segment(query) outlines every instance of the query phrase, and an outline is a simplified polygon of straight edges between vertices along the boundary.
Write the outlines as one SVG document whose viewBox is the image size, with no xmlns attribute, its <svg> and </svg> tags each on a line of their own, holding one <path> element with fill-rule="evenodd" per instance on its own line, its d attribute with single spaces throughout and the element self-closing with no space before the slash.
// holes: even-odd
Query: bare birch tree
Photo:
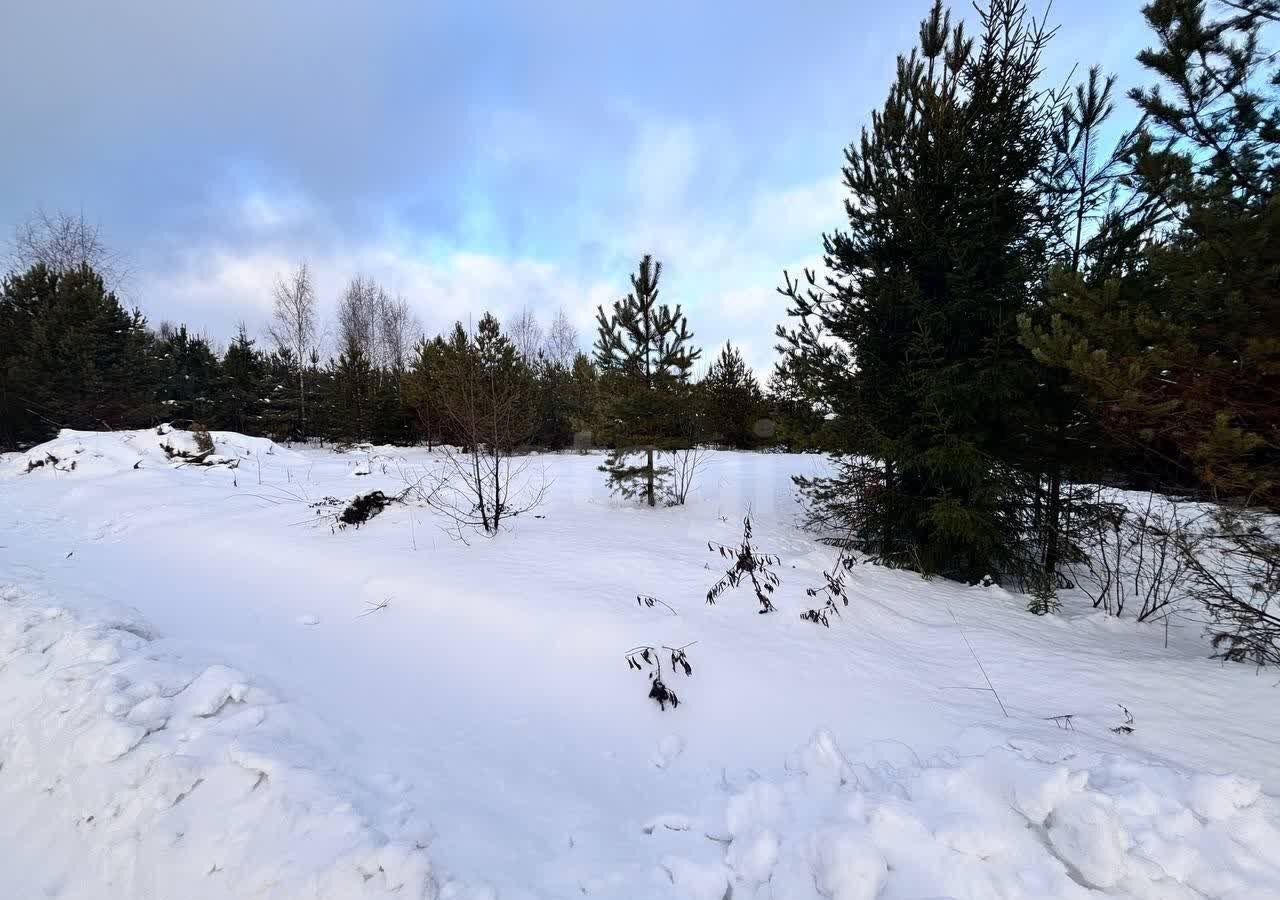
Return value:
<svg viewBox="0 0 1280 900">
<path fill-rule="evenodd" d="M 564 309 L 560 307 L 547 333 L 545 341 L 545 353 L 548 360 L 566 369 L 572 369 L 579 347 L 579 332 L 569 319 Z"/>
<path fill-rule="evenodd" d="M 382 366 L 382 347 L 379 338 L 379 320 L 385 292 L 374 280 L 358 273 L 348 283 L 339 301 L 336 318 L 338 346 L 357 348 L 374 367 Z"/>
<path fill-rule="evenodd" d="M 534 312 L 525 306 L 509 327 L 508 331 L 516 352 L 522 360 L 530 364 L 538 360 L 543 350 L 543 332 Z"/>
<path fill-rule="evenodd" d="M 279 349 L 289 351 L 298 370 L 299 406 L 300 427 L 304 438 L 306 434 L 306 397 L 305 372 L 308 359 L 315 347 L 318 319 L 315 294 L 308 265 L 304 260 L 289 275 L 277 277 L 273 293 L 273 318 L 267 332 Z"/>
<path fill-rule="evenodd" d="M 387 297 L 384 293 L 378 312 L 379 328 L 386 364 L 396 375 L 401 375 L 407 370 L 414 345 L 421 336 L 421 324 L 403 296 Z"/>
</svg>

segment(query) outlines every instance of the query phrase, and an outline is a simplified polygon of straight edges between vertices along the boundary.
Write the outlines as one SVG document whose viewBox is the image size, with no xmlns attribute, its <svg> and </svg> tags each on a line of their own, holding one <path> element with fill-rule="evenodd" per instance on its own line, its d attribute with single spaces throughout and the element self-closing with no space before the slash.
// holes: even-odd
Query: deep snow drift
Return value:
<svg viewBox="0 0 1280 900">
<path fill-rule="evenodd" d="M 1103 618 L 1068 596 L 1064 615 L 1039 619 L 1023 612 L 1023 598 L 864 566 L 853 570 L 849 606 L 827 629 L 798 618 L 834 555 L 797 530 L 790 476 L 822 467 L 816 456 L 716 453 L 688 508 L 648 510 L 610 500 L 593 456 L 534 457 L 552 483 L 547 504 L 496 539 L 451 540 L 431 510 L 397 503 L 357 529 L 334 528 L 334 502 L 376 489 L 391 495 L 436 458 L 424 450 L 368 448 L 343 454 L 214 432 L 216 454 L 239 465 L 193 466 L 168 458 L 155 431 L 107 434 L 69 432 L 30 453 L 0 458 L 0 840 L 0 896 L 21 898 L 392 897 L 837 898 L 1280 898 L 1280 708 L 1272 675 L 1213 662 L 1194 623 L 1165 629 Z M 750 507 L 760 548 L 782 557 L 778 612 L 765 616 L 745 589 L 705 606 L 705 591 L 722 571 L 705 542 L 736 543 Z M 661 712 L 623 653 L 640 644 L 683 646 L 693 674 L 666 675 L 683 702 Z M 965 642 L 966 636 L 1009 712 L 1005 718 Z M 1117 735 L 1121 703 L 1134 714 L 1134 733 Z M 672 608 L 636 604 L 636 594 L 654 595 Z M 1050 718 L 1071 714 L 1070 731 Z"/>
</svg>

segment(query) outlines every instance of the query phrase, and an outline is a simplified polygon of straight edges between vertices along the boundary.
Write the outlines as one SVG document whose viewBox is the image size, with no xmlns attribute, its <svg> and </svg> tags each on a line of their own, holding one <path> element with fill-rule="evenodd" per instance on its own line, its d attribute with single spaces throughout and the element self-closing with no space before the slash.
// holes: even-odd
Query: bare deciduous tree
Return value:
<svg viewBox="0 0 1280 900">
<path fill-rule="evenodd" d="M 87 264 L 96 271 L 110 288 L 119 290 L 129 275 L 127 262 L 122 254 L 110 248 L 102 238 L 99 224 L 87 221 L 83 213 L 73 214 L 63 211 L 49 212 L 41 208 L 15 227 L 10 250 L 10 268 L 23 271 L 39 263 L 61 273 Z"/>
<path fill-rule="evenodd" d="M 546 335 L 544 352 L 548 360 L 567 369 L 572 369 L 578 351 L 579 332 L 569 319 L 564 309 L 560 307 Z"/>
<path fill-rule="evenodd" d="M 507 329 L 518 356 L 527 363 L 532 363 L 541 357 L 544 347 L 544 338 L 542 330 L 533 311 L 525 306 Z"/>
<path fill-rule="evenodd" d="M 372 278 L 358 274 L 350 280 L 339 301 L 337 315 L 338 340 L 341 347 L 357 347 L 374 368 L 385 369 L 401 374 L 406 370 L 413 345 L 422 328 L 408 303 L 402 296 L 393 297 Z"/>
<path fill-rule="evenodd" d="M 372 279 L 358 273 L 348 283 L 339 301 L 336 318 L 338 343 L 340 347 L 357 348 L 375 368 L 382 363 L 379 321 L 381 307 L 385 298 L 385 291 Z"/>
<path fill-rule="evenodd" d="M 306 405 L 305 370 L 308 358 L 314 349 L 317 330 L 317 317 L 316 298 L 307 262 L 302 262 L 286 277 L 278 276 L 273 292 L 273 318 L 267 332 L 279 349 L 289 351 L 298 370 L 300 428 L 306 436 Z"/>
<path fill-rule="evenodd" d="M 667 485 L 669 501 L 672 505 L 684 505 L 687 501 L 690 492 L 697 479 L 710 460 L 710 451 L 703 447 L 695 445 L 690 447 L 669 451 L 664 454 L 669 461 L 665 467 L 669 472 L 669 481 Z"/>
<path fill-rule="evenodd" d="M 506 520 L 529 511 L 543 503 L 548 486 L 544 473 L 533 471 L 527 458 L 513 460 L 513 453 L 535 430 L 530 399 L 531 381 L 528 369 L 492 315 L 486 313 L 474 334 L 468 335 L 459 326 L 441 354 L 435 379 L 439 394 L 439 404 L 464 446 L 459 449 L 442 447 L 443 464 L 426 501 L 452 521 L 460 538 L 467 529 L 495 535 Z"/>
<path fill-rule="evenodd" d="M 1142 622 L 1164 617 L 1175 611 L 1186 586 L 1189 559 L 1180 549 L 1199 529 L 1200 514 L 1188 514 L 1176 500 L 1149 493 L 1144 507 L 1139 507 L 1103 497 L 1103 489 L 1098 488 L 1095 501 L 1081 508 L 1087 511 L 1074 530 L 1084 556 L 1074 570 L 1077 585 L 1092 599 L 1094 607 L 1116 616 L 1122 616 L 1127 606 L 1138 604 L 1137 621 Z"/>
<path fill-rule="evenodd" d="M 380 337 L 384 353 L 386 365 L 397 375 L 402 375 L 408 368 L 410 355 L 414 345 L 421 335 L 421 324 L 403 296 L 391 298 L 382 293 L 378 316 Z"/>
</svg>

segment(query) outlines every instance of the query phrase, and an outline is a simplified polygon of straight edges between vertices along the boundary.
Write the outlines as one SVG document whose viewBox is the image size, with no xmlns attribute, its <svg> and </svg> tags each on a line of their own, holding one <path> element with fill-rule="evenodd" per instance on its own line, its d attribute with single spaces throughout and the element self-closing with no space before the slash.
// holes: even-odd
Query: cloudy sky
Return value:
<svg viewBox="0 0 1280 900">
<path fill-rule="evenodd" d="M 430 332 L 487 308 L 504 318 L 528 305 L 546 322 L 562 306 L 591 342 L 594 307 L 626 293 L 627 275 L 644 251 L 665 261 L 665 299 L 683 303 L 698 339 L 708 347 L 732 338 L 761 371 L 772 363 L 772 328 L 782 318 L 781 271 L 814 261 L 822 232 L 840 224 L 840 154 L 888 90 L 896 53 L 909 49 L 928 3 L 855 0 L 580 2 L 225 0 L 199 3 L 182 0 L 12 0 L 6 10 L 0 61 L 0 224 L 6 231 L 36 208 L 82 210 L 132 263 L 127 295 L 155 322 L 174 319 L 223 341 L 241 319 L 257 334 L 268 320 L 272 279 L 303 258 L 313 266 L 326 312 L 351 274 L 364 273 L 407 297 Z M 1131 57 L 1148 40 L 1136 0 L 1068 0 L 1050 14 L 1061 26 L 1046 67 L 1061 80 L 1075 61 L 1103 63 L 1127 88 L 1140 77 Z"/>
</svg>

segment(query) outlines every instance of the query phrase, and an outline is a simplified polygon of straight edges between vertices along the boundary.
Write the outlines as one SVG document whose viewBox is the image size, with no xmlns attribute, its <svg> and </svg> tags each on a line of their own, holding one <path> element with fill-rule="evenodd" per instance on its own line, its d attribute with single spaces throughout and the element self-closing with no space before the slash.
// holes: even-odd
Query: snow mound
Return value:
<svg viewBox="0 0 1280 900">
<path fill-rule="evenodd" d="M 199 451 L 191 432 L 161 424 L 158 428 L 110 432 L 61 430 L 56 438 L 6 459 L 5 471 L 10 475 L 73 473 L 80 475 L 108 475 L 130 470 L 181 464 L 181 459 L 170 460 L 171 453 L 194 455 Z M 265 464 L 299 464 L 304 459 L 300 454 L 281 447 L 269 439 L 246 436 L 235 432 L 210 431 L 215 453 L 205 461 L 234 466 L 238 461 L 252 459 Z"/>
<path fill-rule="evenodd" d="M 721 849 L 690 856 L 671 854 L 659 865 L 675 896 L 689 900 L 780 897 L 843 900 L 937 897 L 968 900 L 1003 897 L 1084 898 L 1105 894 L 1149 900 L 1280 897 L 1280 815 L 1256 784 L 1233 776 L 1197 775 L 1110 754 L 1068 754 L 1057 762 L 1042 748 L 1009 744 L 976 757 L 933 761 L 907 770 L 853 763 L 842 754 L 829 734 L 821 732 L 789 762 L 789 776 L 777 784 L 755 775 L 732 786 L 722 823 L 709 823 L 705 836 Z"/>
<path fill-rule="evenodd" d="M 405 898 L 435 897 L 439 893 L 425 849 L 429 832 L 402 796 L 406 786 L 394 779 L 374 788 L 340 775 L 325 747 L 323 730 L 234 670 L 216 665 L 197 670 L 159 651 L 146 625 L 121 619 L 85 620 L 9 588 L 0 588 L 0 810 L 0 842 L 13 858 L 40 862 L 4 875 L 13 897 L 110 898 Z"/>
</svg>

